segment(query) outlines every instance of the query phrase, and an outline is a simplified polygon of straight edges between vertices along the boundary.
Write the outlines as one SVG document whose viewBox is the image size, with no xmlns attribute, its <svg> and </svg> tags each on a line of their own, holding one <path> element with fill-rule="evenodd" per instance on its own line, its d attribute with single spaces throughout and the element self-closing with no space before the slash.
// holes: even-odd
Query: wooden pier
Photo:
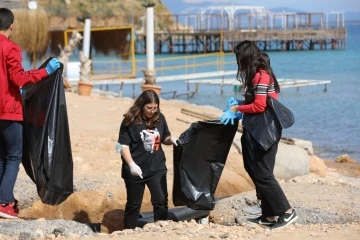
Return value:
<svg viewBox="0 0 360 240">
<path fill-rule="evenodd" d="M 186 92 L 182 93 L 178 93 L 178 90 L 168 89 L 164 89 L 160 94 L 162 95 L 172 93 L 172 98 L 176 98 L 184 95 L 191 98 L 199 92 L 199 85 L 220 85 L 220 94 L 222 95 L 224 92 L 224 86 L 240 86 L 240 82 L 234 79 L 226 79 L 225 76 L 236 76 L 236 71 L 217 71 L 215 72 L 210 72 L 190 74 L 158 77 L 156 83 L 166 82 L 183 81 L 186 86 Z M 110 79 L 94 80 L 92 81 L 94 85 L 100 85 L 100 89 L 108 91 L 110 85 L 120 85 L 119 97 L 123 95 L 123 89 L 124 85 L 132 84 L 133 94 L 133 98 L 135 98 L 135 85 L 143 83 L 143 78 L 135 78 L 131 79 Z M 316 85 L 324 85 L 324 91 L 327 91 L 327 84 L 331 84 L 331 80 L 313 80 L 291 79 L 278 79 L 279 84 L 281 88 L 295 88 L 299 89 L 301 87 Z M 215 79 L 208 79 L 213 78 Z"/>
<path fill-rule="evenodd" d="M 265 51 L 316 50 L 314 49 L 325 50 L 346 49 L 346 42 L 347 32 L 344 21 L 344 14 L 339 12 L 329 13 L 273 13 L 262 10 L 255 13 L 240 13 L 233 16 L 220 14 L 194 14 L 172 15 L 160 15 L 156 16 L 157 22 L 163 23 L 155 29 L 155 37 L 156 51 L 158 54 L 165 53 L 200 53 L 223 52 L 231 52 L 238 43 L 243 40 L 250 40 L 256 42 L 260 49 Z M 146 39 L 145 25 L 140 29 L 136 30 L 136 53 L 145 53 Z"/>
</svg>

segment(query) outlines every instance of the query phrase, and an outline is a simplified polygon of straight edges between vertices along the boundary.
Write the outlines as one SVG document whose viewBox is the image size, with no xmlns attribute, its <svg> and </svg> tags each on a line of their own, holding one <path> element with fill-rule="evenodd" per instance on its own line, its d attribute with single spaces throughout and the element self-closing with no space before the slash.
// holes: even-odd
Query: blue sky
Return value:
<svg viewBox="0 0 360 240">
<path fill-rule="evenodd" d="M 259 6 L 263 6 L 268 9 L 283 7 L 287 8 L 296 9 L 303 11 L 312 11 L 329 12 L 333 10 L 335 11 L 356 12 L 360 12 L 360 0 L 161 0 L 168 8 L 173 14 L 180 13 L 187 8 L 195 7 L 199 6 L 216 5 L 240 4 L 245 5 Z"/>
</svg>

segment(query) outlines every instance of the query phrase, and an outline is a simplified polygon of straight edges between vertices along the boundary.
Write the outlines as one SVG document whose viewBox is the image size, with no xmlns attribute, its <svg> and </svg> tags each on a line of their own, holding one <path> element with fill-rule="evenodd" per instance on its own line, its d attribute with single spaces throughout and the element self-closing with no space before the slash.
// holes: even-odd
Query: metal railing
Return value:
<svg viewBox="0 0 360 240">
<path fill-rule="evenodd" d="M 230 64 L 234 64 L 234 61 L 226 60 L 226 55 L 233 55 L 230 53 L 217 52 L 219 53 L 199 54 L 171 57 L 155 58 L 155 70 L 157 76 L 163 76 L 185 74 L 190 74 L 214 71 L 221 71 L 225 69 L 224 65 Z M 131 67 L 132 59 L 126 60 L 116 58 L 108 60 L 93 60 L 93 75 L 104 75 L 104 77 L 111 75 L 115 78 L 126 78 L 132 75 L 132 71 Z M 136 76 L 141 78 L 142 74 L 141 71 L 146 69 L 146 59 L 136 59 Z"/>
</svg>

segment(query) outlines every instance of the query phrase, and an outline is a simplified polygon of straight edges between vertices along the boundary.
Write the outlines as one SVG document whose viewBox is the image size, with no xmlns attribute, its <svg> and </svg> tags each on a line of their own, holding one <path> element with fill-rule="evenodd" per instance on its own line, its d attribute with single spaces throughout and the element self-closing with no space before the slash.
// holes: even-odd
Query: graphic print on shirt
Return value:
<svg viewBox="0 0 360 240">
<path fill-rule="evenodd" d="M 154 130 L 146 129 L 148 130 L 142 130 L 140 133 L 142 141 L 144 145 L 145 150 L 150 152 L 153 153 L 153 151 L 158 151 L 160 146 L 160 134 L 156 127 Z"/>
</svg>

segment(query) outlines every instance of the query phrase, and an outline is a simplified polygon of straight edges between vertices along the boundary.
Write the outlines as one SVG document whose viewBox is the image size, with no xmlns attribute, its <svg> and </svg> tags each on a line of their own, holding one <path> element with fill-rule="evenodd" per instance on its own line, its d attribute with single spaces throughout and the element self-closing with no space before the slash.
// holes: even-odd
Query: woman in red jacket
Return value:
<svg viewBox="0 0 360 240">
<path fill-rule="evenodd" d="M 13 190 L 19 170 L 19 166 L 22 159 L 23 137 L 23 128 L 22 124 L 23 118 L 20 90 L 21 87 L 28 83 L 33 83 L 37 82 L 56 71 L 60 66 L 58 59 L 54 58 L 47 64 L 46 68 L 29 71 L 25 71 L 22 66 L 22 56 L 20 47 L 13 42 L 9 40 L 14 28 L 14 15 L 8 8 L 0 8 L 0 56 L 1 60 L 0 67 L 0 217 L 7 218 L 17 218 L 19 211 L 17 207 L 17 200 L 15 200 Z"/>
<path fill-rule="evenodd" d="M 262 215 L 255 219 L 247 219 L 251 222 L 275 228 L 279 228 L 284 227 L 296 221 L 298 217 L 295 211 L 290 205 L 286 197 L 276 179 L 273 173 L 278 145 L 280 138 L 266 150 L 264 150 L 245 127 L 243 127 L 243 134 L 241 138 L 244 166 L 254 183 L 261 196 L 261 203 Z M 267 64 L 258 47 L 252 41 L 244 41 L 236 46 L 235 51 L 238 68 L 237 78 L 242 84 L 242 89 L 245 95 L 245 101 L 241 104 L 230 105 L 228 109 L 234 113 L 239 112 L 243 113 L 243 123 L 247 117 L 253 114 L 262 114 L 265 110 L 267 106 L 267 96 L 277 99 L 280 88 L 276 78 L 269 64 Z M 263 126 L 255 126 L 256 129 Z"/>
</svg>

